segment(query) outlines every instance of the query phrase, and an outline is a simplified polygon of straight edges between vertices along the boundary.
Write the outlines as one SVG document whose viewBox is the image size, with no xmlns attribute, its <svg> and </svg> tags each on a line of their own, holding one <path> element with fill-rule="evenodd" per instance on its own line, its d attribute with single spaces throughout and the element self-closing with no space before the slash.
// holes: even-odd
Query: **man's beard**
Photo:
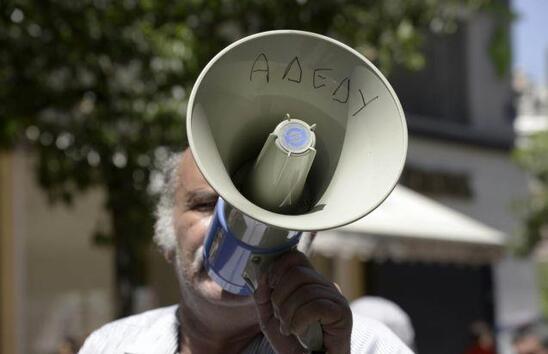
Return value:
<svg viewBox="0 0 548 354">
<path fill-rule="evenodd" d="M 197 274 L 201 273 L 205 273 L 205 270 L 203 258 L 203 254 L 204 246 L 202 245 L 198 247 L 194 253 L 190 267 L 192 272 Z"/>
<path fill-rule="evenodd" d="M 180 282 L 188 286 L 192 286 L 192 280 L 200 280 L 208 276 L 204 266 L 203 257 L 203 244 L 192 253 L 186 253 L 178 248 L 176 249 L 175 266 L 175 270 L 178 278 Z"/>
</svg>

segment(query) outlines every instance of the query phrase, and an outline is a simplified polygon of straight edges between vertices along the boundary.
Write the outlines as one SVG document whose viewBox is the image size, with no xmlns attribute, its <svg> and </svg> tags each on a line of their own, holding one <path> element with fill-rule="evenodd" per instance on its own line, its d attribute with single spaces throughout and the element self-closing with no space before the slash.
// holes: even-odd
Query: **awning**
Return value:
<svg viewBox="0 0 548 354">
<path fill-rule="evenodd" d="M 338 229 L 319 232 L 313 244 L 313 250 L 328 257 L 337 256 L 348 258 L 356 256 L 362 259 L 379 259 L 433 261 L 472 264 L 490 263 L 502 255 L 506 237 L 503 233 L 400 185 L 399 184 L 384 203 L 367 216 L 351 224 Z"/>
</svg>

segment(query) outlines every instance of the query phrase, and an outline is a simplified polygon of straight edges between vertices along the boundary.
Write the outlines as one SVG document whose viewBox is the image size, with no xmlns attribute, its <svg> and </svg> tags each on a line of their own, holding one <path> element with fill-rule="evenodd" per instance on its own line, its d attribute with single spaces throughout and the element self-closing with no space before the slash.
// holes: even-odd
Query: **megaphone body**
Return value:
<svg viewBox="0 0 548 354">
<path fill-rule="evenodd" d="M 252 294 L 257 286 L 257 282 L 261 272 L 265 271 L 274 257 L 295 247 L 300 239 L 302 232 L 274 228 L 247 216 L 228 204 L 221 197 L 216 206 L 213 219 L 206 237 L 204 247 L 204 264 L 209 275 L 226 290 L 232 293 L 247 296 Z"/>
<path fill-rule="evenodd" d="M 403 168 L 407 147 L 407 131 L 403 111 L 397 97 L 385 78 L 368 60 L 349 47 L 328 37 L 301 31 L 284 30 L 260 33 L 240 40 L 229 46 L 212 59 L 199 76 L 190 96 L 187 114 L 187 131 L 190 147 L 199 168 L 207 181 L 221 195 L 204 245 L 204 262 L 210 276 L 226 290 L 235 294 L 250 295 L 254 290 L 260 273 L 265 271 L 276 256 L 295 247 L 303 231 L 313 231 L 333 228 L 355 221 L 375 209 L 392 191 Z"/>
</svg>

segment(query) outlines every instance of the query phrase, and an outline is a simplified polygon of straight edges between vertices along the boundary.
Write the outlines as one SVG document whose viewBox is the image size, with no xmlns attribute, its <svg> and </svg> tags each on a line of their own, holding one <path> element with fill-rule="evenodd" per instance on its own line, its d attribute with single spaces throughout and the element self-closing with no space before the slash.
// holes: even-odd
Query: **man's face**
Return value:
<svg viewBox="0 0 548 354">
<path fill-rule="evenodd" d="M 528 335 L 518 340 L 514 345 L 514 349 L 516 354 L 548 354 L 548 349 L 544 348 L 543 347 L 540 341 L 536 336 L 532 335 Z"/>
<path fill-rule="evenodd" d="M 173 215 L 174 225 L 177 241 L 177 251 L 176 264 L 180 285 L 184 292 L 188 291 L 210 302 L 226 305 L 233 305 L 252 304 L 252 298 L 231 294 L 225 291 L 208 276 L 203 265 L 203 242 L 212 218 L 218 195 L 205 180 L 198 168 L 189 149 L 184 151 L 181 164 L 178 169 L 178 177 Z"/>
</svg>

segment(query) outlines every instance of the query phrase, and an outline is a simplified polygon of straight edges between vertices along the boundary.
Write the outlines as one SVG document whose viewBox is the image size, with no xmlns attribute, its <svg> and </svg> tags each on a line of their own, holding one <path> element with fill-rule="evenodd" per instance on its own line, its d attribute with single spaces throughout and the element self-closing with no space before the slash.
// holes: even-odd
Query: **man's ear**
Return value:
<svg viewBox="0 0 548 354">
<path fill-rule="evenodd" d="M 172 264 L 175 258 L 175 254 L 174 250 L 164 250 L 163 253 L 165 259 L 168 263 Z"/>
</svg>

